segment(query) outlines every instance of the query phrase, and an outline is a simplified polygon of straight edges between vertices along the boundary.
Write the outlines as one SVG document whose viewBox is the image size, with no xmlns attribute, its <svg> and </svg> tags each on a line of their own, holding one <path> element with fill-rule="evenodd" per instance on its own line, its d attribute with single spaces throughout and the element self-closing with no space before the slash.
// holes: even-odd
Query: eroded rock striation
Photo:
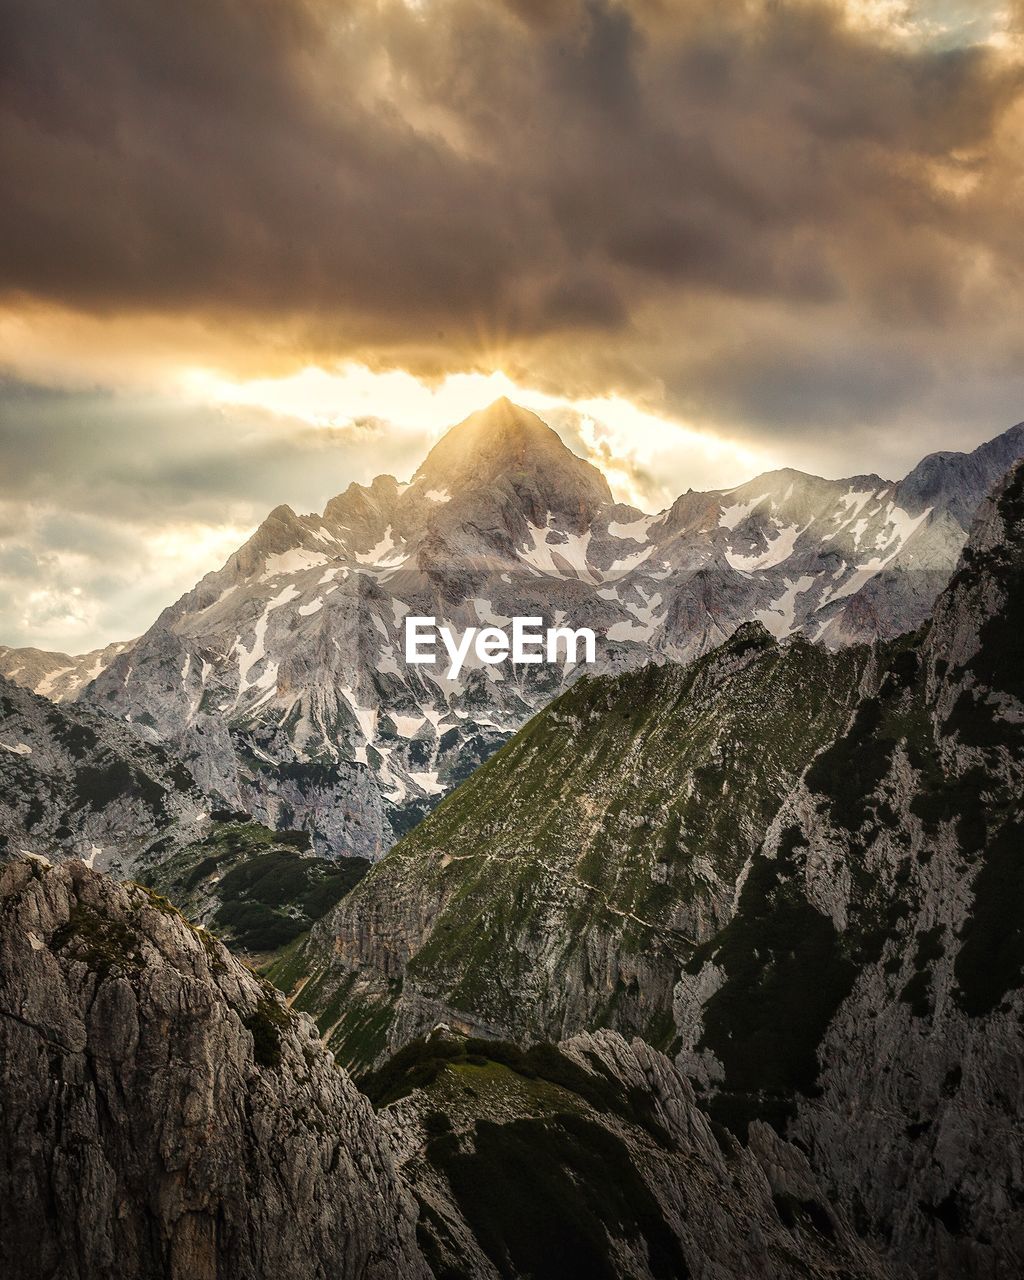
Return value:
<svg viewBox="0 0 1024 1280">
<path fill-rule="evenodd" d="M 368 1104 L 320 1045 L 311 1023 L 288 1012 L 273 992 L 210 937 L 192 929 L 169 904 L 137 886 L 120 884 L 75 862 L 51 869 L 25 859 L 0 871 L 0 1059 L 3 1105 L 0 1115 L 0 1268 L 5 1276 L 67 1280 L 244 1277 L 429 1278 L 414 1240 L 415 1207 L 396 1174 L 390 1147 Z"/>
</svg>

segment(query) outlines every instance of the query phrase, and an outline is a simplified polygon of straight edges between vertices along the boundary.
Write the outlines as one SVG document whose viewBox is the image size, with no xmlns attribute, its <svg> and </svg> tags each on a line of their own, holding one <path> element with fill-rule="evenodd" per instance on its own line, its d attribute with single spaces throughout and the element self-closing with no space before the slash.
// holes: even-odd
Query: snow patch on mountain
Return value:
<svg viewBox="0 0 1024 1280">
<path fill-rule="evenodd" d="M 269 556 L 261 580 L 266 581 L 278 576 L 296 574 L 306 570 L 328 564 L 327 556 L 318 552 L 312 552 L 300 547 Z"/>
<path fill-rule="evenodd" d="M 771 568 L 783 563 L 792 555 L 796 542 L 806 528 L 795 525 L 780 526 L 776 525 L 774 535 L 768 542 L 768 547 L 762 552 L 747 556 L 728 550 L 724 553 L 730 566 L 742 572 L 751 572 L 755 570 Z"/>
<path fill-rule="evenodd" d="M 355 559 L 361 564 L 383 569 L 395 567 L 403 563 L 404 559 L 404 553 L 395 543 L 392 532 L 392 528 L 389 524 L 381 540 L 366 553 L 355 553 Z"/>
<path fill-rule="evenodd" d="M 635 520 L 626 523 L 611 521 L 608 526 L 608 532 L 614 538 L 642 543 L 648 541 L 652 524 L 659 519 L 658 515 L 644 515 Z"/>
<path fill-rule="evenodd" d="M 756 611 L 754 615 L 754 620 L 762 623 L 771 634 L 780 639 L 792 634 L 796 625 L 796 604 L 799 597 L 814 586 L 817 580 L 814 576 L 804 575 L 794 580 L 785 579 L 785 589 L 770 607 Z"/>
</svg>

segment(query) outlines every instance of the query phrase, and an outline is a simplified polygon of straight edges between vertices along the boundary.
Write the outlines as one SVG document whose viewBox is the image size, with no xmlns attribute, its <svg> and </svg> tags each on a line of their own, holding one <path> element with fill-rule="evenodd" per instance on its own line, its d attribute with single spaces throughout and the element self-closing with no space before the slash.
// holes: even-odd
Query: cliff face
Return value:
<svg viewBox="0 0 1024 1280">
<path fill-rule="evenodd" d="M 1024 598 L 1024 468 L 1018 467 L 982 512 L 957 573 L 940 600 L 927 636 L 898 650 L 876 696 L 863 701 L 848 731 L 816 761 L 779 815 L 761 853 L 750 864 L 733 920 L 715 941 L 696 953 L 677 989 L 674 1009 L 685 1040 L 678 1060 L 711 1093 L 710 1111 L 738 1127 L 754 1116 L 773 1117 L 800 1141 L 831 1191 L 863 1230 L 925 1277 L 994 1277 L 1018 1274 L 1024 1252 L 1024 1151 L 1020 1120 L 1024 1103 L 1024 687 L 1021 680 L 1021 602 Z"/>
<path fill-rule="evenodd" d="M 189 927 L 169 905 L 137 886 L 121 885 L 74 862 L 55 869 L 23 860 L 4 867 L 0 879 L 0 1194 L 4 1223 L 0 1236 L 0 1272 L 9 1277 L 53 1277 L 62 1280 L 233 1277 L 428 1277 L 414 1240 L 415 1209 L 394 1169 L 390 1147 L 368 1104 L 321 1046 L 310 1023 L 288 1013 L 271 990 L 209 937 Z"/>
</svg>

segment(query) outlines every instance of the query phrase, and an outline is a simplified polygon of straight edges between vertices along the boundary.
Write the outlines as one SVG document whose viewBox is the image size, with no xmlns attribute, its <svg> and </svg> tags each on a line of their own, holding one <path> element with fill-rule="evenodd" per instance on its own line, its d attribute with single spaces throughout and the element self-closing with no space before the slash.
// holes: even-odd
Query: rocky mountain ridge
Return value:
<svg viewBox="0 0 1024 1280">
<path fill-rule="evenodd" d="M 74 656 L 59 652 L 22 647 L 14 648 L 0 645 L 0 675 L 21 686 L 57 702 L 73 699 L 118 656 L 130 649 L 134 641 L 116 642 L 84 654 Z"/>
<path fill-rule="evenodd" d="M 0 860 L 30 853 L 55 861 L 79 857 L 89 865 L 127 876 L 159 845 L 168 848 L 196 837 L 208 827 L 210 804 L 189 770 L 161 744 L 144 742 L 125 724 L 80 702 L 55 703 L 0 677 Z"/>
<path fill-rule="evenodd" d="M 599 670 L 613 672 L 655 661 L 692 659 L 723 641 L 746 621 L 759 621 L 778 638 L 801 634 L 834 647 L 909 630 L 924 620 L 965 542 L 968 515 L 997 477 L 1024 449 L 1024 425 L 967 454 L 932 454 L 898 484 L 870 475 L 832 482 L 789 470 L 766 474 L 732 490 L 686 494 L 655 516 L 615 502 L 601 473 L 571 453 L 538 417 L 501 400 L 444 435 L 407 485 L 383 475 L 368 486 L 352 485 L 317 515 L 299 516 L 286 506 L 272 512 L 246 545 L 163 614 L 146 634 L 112 660 L 78 696 L 176 750 L 217 803 L 246 810 L 268 825 L 306 828 L 324 854 L 378 856 L 579 672 L 579 668 L 487 666 L 472 660 L 458 681 L 447 681 L 440 668 L 407 666 L 403 657 L 403 624 L 409 614 L 433 616 L 457 630 L 527 616 L 594 629 L 600 635 Z"/>
</svg>

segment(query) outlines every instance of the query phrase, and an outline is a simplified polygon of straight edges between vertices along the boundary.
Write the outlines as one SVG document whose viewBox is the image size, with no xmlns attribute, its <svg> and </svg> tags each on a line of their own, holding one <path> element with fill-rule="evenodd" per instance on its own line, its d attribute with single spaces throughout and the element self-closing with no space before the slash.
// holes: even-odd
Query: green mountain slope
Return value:
<svg viewBox="0 0 1024 1280">
<path fill-rule="evenodd" d="M 398 845 L 274 975 L 286 988 L 308 974 L 295 1005 L 314 1013 L 340 1059 L 360 1067 L 441 1019 L 468 1030 L 520 1039 L 559 1039 L 583 1029 L 608 1026 L 668 1049 L 676 1038 L 671 996 L 682 964 L 731 917 L 737 878 L 802 769 L 844 726 L 872 661 L 867 648 L 831 653 L 799 640 L 780 646 L 757 624 L 742 628 L 727 645 L 689 666 L 653 666 L 621 677 L 582 681 L 537 717 Z"/>
<path fill-rule="evenodd" d="M 277 971 L 344 1061 L 366 1066 L 436 1022 L 525 1044 L 607 1026 L 669 1049 L 710 1115 L 748 1143 L 767 1121 L 799 1144 L 839 1210 L 894 1260 L 929 1278 L 1014 1275 L 1024 1254 L 1024 1142 L 1019 1120 L 1024 1054 L 1024 649 L 1024 467 L 1018 467 L 984 506 L 958 569 L 925 629 L 872 650 L 832 655 L 802 643 L 779 647 L 755 627 L 687 668 L 653 668 L 615 679 L 582 682 L 527 727 L 388 856 Z"/>
</svg>

